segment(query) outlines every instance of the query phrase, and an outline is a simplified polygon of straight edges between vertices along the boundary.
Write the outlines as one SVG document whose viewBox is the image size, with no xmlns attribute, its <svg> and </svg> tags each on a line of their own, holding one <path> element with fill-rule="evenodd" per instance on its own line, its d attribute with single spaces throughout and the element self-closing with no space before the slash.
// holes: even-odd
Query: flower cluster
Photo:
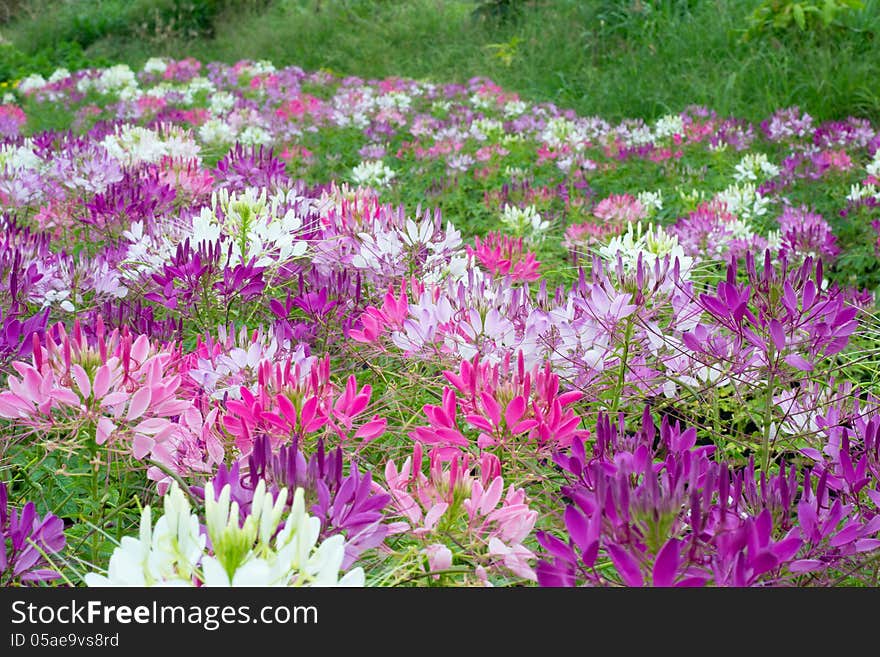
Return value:
<svg viewBox="0 0 880 657">
<path fill-rule="evenodd" d="M 60 552 L 65 546 L 64 523 L 56 516 L 50 513 L 41 518 L 36 512 L 36 508 L 34 502 L 28 502 L 20 509 L 10 507 L 8 486 L 0 481 L 0 585 L 9 586 L 19 583 L 27 584 L 53 581 L 60 578 L 61 574 L 53 568 L 49 568 L 46 559 Z"/>
<path fill-rule="evenodd" d="M 265 484 L 258 484 L 246 516 L 242 521 L 238 504 L 230 499 L 230 486 L 225 486 L 217 495 L 209 483 L 205 488 L 205 533 L 201 532 L 199 516 L 193 514 L 189 500 L 175 484 L 164 497 L 164 513 L 153 527 L 149 505 L 142 513 L 138 538 L 125 536 L 111 556 L 106 574 L 90 573 L 84 578 L 89 586 L 361 586 L 364 578 L 362 569 L 353 569 L 340 579 L 339 571 L 344 555 L 342 537 L 335 537 L 317 544 L 321 521 L 306 514 L 302 489 L 294 491 L 290 512 L 284 513 L 288 490 L 282 488 L 275 499 L 266 491 Z"/>
</svg>

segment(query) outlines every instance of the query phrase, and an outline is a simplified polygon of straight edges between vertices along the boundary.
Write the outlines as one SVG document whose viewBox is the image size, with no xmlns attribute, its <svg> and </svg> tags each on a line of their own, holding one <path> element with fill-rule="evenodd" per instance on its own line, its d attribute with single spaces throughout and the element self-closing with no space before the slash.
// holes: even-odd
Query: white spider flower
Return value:
<svg viewBox="0 0 880 657">
<path fill-rule="evenodd" d="M 175 484 L 164 497 L 164 515 L 152 527 L 150 506 L 145 507 L 142 513 L 138 538 L 125 536 L 111 556 L 106 575 L 91 572 L 85 576 L 85 582 L 89 587 L 112 586 L 191 586 L 193 576 L 205 550 L 206 538 L 200 531 L 198 517 L 192 514 L 189 502 L 184 494 Z"/>
<path fill-rule="evenodd" d="M 660 138 L 670 137 L 677 134 L 681 136 L 684 132 L 684 124 L 681 115 L 666 115 L 657 120 L 653 128 L 653 133 L 655 137 Z"/>
<path fill-rule="evenodd" d="M 501 222 L 508 227 L 518 236 L 539 236 L 549 228 L 550 222 L 543 219 L 534 206 L 530 205 L 523 208 L 512 205 L 505 205 L 502 211 Z"/>
<path fill-rule="evenodd" d="M 640 205 L 648 211 L 651 216 L 652 216 L 663 209 L 663 203 L 662 190 L 655 191 L 645 191 L 641 192 L 637 195 L 637 199 Z"/>
<path fill-rule="evenodd" d="M 361 163 L 352 169 L 351 177 L 353 182 L 358 185 L 377 187 L 385 187 L 391 184 L 391 182 L 396 176 L 395 172 L 383 162 L 379 160 L 368 160 Z"/>
<path fill-rule="evenodd" d="M 51 75 L 47 81 L 51 84 L 66 79 L 70 77 L 70 72 L 67 68 L 61 67 L 55 70 Z"/>
<path fill-rule="evenodd" d="M 748 221 L 767 214 L 771 201 L 757 192 L 755 185 L 751 183 L 735 184 L 716 194 L 715 199 L 724 203 L 728 211 L 744 220 Z"/>
<path fill-rule="evenodd" d="M 198 135 L 200 140 L 206 144 L 213 145 L 217 145 L 232 144 L 236 139 L 237 132 L 231 125 L 219 118 L 214 118 L 208 120 L 199 127 Z"/>
<path fill-rule="evenodd" d="M 528 108 L 527 104 L 522 101 L 508 101 L 504 106 L 503 112 L 505 117 L 510 118 L 516 117 L 522 115 Z"/>
<path fill-rule="evenodd" d="M 651 223 L 645 232 L 641 222 L 634 224 L 630 222 L 626 232 L 611 239 L 608 244 L 599 249 L 600 254 L 607 262 L 615 262 L 619 256 L 628 271 L 635 271 L 640 254 L 644 268 L 650 277 L 653 273 L 653 268 L 656 261 L 669 257 L 671 263 L 678 259 L 681 275 L 686 275 L 692 267 L 694 259 L 684 253 L 683 247 L 679 244 L 677 236 L 668 234 L 659 226 L 655 228 Z"/>
<path fill-rule="evenodd" d="M 770 162 L 766 154 L 762 153 L 747 153 L 735 167 L 734 179 L 739 183 L 748 182 L 764 181 L 779 174 L 780 168 L 776 165 Z"/>
<path fill-rule="evenodd" d="M 157 57 L 150 57 L 145 63 L 142 70 L 147 73 L 164 74 L 167 69 L 167 64 L 164 59 Z"/>
<path fill-rule="evenodd" d="M 205 524 L 207 536 L 201 532 L 198 516 L 192 513 L 188 499 L 175 483 L 164 498 L 164 514 L 153 528 L 150 506 L 142 511 L 139 537 L 124 537 L 111 556 L 106 574 L 90 573 L 85 576 L 87 586 L 364 586 L 364 574 L 361 568 L 353 569 L 340 578 L 340 570 L 345 554 L 343 536 L 337 535 L 319 543 L 320 520 L 306 513 L 303 489 L 298 488 L 294 494 L 291 507 L 287 511 L 288 491 L 285 487 L 273 498 L 262 479 L 255 489 L 249 515 L 241 522 L 239 505 L 231 499 L 231 488 L 227 483 L 217 496 L 210 482 L 205 488 Z"/>
<path fill-rule="evenodd" d="M 38 74 L 31 74 L 20 80 L 16 88 L 19 93 L 26 94 L 46 86 L 47 82 L 43 76 Z"/>
<path fill-rule="evenodd" d="M 212 114 L 216 116 L 224 114 L 231 110 L 235 104 L 235 98 L 232 93 L 222 91 L 212 94 L 209 100 L 209 108 Z"/>
</svg>

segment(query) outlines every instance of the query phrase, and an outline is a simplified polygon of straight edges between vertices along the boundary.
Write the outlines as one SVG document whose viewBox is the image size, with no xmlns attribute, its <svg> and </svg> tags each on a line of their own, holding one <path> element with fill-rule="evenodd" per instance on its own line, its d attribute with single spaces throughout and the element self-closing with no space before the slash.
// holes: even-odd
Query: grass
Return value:
<svg viewBox="0 0 880 657">
<path fill-rule="evenodd" d="M 856 115 L 880 119 L 880 93 L 876 85 L 880 62 L 872 53 L 880 25 L 880 0 L 866 0 L 863 10 L 842 15 L 832 29 L 761 34 L 747 42 L 741 39 L 758 0 L 520 0 L 517 14 L 504 21 L 474 18 L 475 2 L 464 0 L 148 0 L 69 0 L 52 12 L 19 11 L 19 18 L 5 27 L 4 34 L 19 50 L 34 54 L 68 40 L 81 44 L 88 56 L 140 65 L 151 55 L 194 56 L 204 60 L 268 59 L 280 66 L 292 64 L 370 78 L 401 76 L 460 82 L 481 74 L 531 100 L 551 101 L 584 114 L 597 114 L 609 119 L 629 117 L 655 118 L 695 103 L 751 120 L 761 120 L 777 108 L 797 104 L 821 120 Z M 45 0 L 29 0 L 31 10 Z"/>
</svg>

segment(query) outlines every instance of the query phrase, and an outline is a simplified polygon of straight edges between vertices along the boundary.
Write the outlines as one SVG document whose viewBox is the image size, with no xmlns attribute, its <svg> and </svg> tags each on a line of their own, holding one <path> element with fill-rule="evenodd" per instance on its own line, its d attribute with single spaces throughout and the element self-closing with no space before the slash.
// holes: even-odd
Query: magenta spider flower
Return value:
<svg viewBox="0 0 880 657">
<path fill-rule="evenodd" d="M 18 582 L 28 584 L 52 581 L 61 577 L 59 572 L 49 567 L 43 554 L 51 555 L 60 552 L 65 546 L 64 526 L 61 519 L 50 513 L 41 518 L 36 512 L 34 502 L 27 502 L 20 510 L 10 506 L 7 485 L 0 481 L 0 585 L 11 586 Z"/>
<path fill-rule="evenodd" d="M 819 214 L 811 212 L 804 206 L 798 208 L 786 207 L 778 219 L 782 238 L 782 243 L 779 254 L 793 260 L 794 255 L 802 257 L 809 256 L 820 257 L 827 262 L 833 261 L 840 252 L 840 248 L 836 244 L 836 237 L 827 221 Z"/>
<path fill-rule="evenodd" d="M 523 238 L 514 238 L 498 232 L 491 232 L 482 240 L 476 236 L 474 248 L 467 246 L 466 251 L 473 257 L 490 273 L 494 276 L 509 276 L 516 282 L 536 281 L 540 277 L 539 268 L 540 262 L 536 260 L 535 254 L 523 249 Z"/>
<path fill-rule="evenodd" d="M 242 263 L 233 267 L 225 266 L 223 272 L 223 279 L 214 283 L 213 287 L 224 300 L 228 301 L 234 298 L 247 301 L 259 296 L 265 288 L 266 284 L 263 278 L 264 267 L 258 267 L 254 265 L 254 258 L 247 264 Z"/>
<path fill-rule="evenodd" d="M 249 187 L 264 187 L 272 190 L 291 187 L 291 181 L 286 172 L 286 166 L 284 161 L 274 156 L 272 149 L 266 149 L 262 146 L 256 147 L 247 147 L 237 144 L 230 152 L 219 161 L 215 169 L 211 172 L 217 187 L 222 187 L 230 191 L 241 191 Z"/>
</svg>

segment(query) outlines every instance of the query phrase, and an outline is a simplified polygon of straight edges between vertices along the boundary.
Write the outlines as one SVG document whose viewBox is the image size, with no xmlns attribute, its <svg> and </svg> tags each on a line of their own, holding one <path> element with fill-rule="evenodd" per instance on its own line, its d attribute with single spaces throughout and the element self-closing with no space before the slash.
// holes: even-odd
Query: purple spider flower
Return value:
<svg viewBox="0 0 880 657">
<path fill-rule="evenodd" d="M 55 554 L 65 547 L 64 525 L 61 519 L 51 513 L 42 518 L 36 514 L 34 502 L 27 502 L 21 510 L 9 506 L 8 491 L 5 483 L 0 482 L 0 584 L 10 586 L 17 582 L 30 584 L 54 580 L 61 577 L 60 573 L 50 568 L 42 553 Z"/>
<path fill-rule="evenodd" d="M 268 436 L 256 436 L 252 452 L 247 459 L 237 462 L 229 468 L 222 464 L 211 484 L 218 491 L 228 484 L 231 489 L 231 499 L 238 503 L 243 519 L 249 514 L 254 491 L 259 480 L 264 480 L 269 491 L 276 495 L 280 489 L 286 487 L 291 490 L 301 486 L 312 503 L 309 512 L 321 520 L 321 539 L 341 533 L 346 539 L 343 569 L 349 569 L 365 551 L 381 545 L 389 531 L 382 511 L 391 499 L 389 495 L 375 491 L 370 472 L 361 473 L 354 464 L 350 464 L 348 476 L 344 474 L 345 456 L 340 448 L 326 452 L 322 440 L 318 441 L 315 451 L 308 459 L 296 443 L 282 447 L 274 454 Z M 202 494 L 202 489 L 195 489 L 195 493 Z"/>
</svg>

